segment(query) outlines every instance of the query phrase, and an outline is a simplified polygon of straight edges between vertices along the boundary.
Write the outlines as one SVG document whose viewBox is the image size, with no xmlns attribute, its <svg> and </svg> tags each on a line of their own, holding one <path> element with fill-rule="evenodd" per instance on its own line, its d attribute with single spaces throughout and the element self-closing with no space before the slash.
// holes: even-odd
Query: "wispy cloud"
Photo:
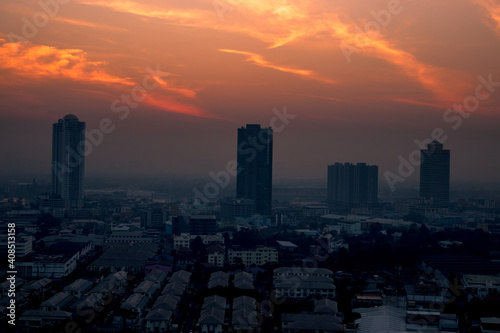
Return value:
<svg viewBox="0 0 500 333">
<path fill-rule="evenodd" d="M 340 44 L 347 43 L 359 49 L 365 57 L 375 57 L 398 67 L 404 75 L 417 81 L 427 90 L 433 93 L 437 100 L 448 101 L 456 99 L 460 86 L 450 86 L 450 82 L 460 81 L 451 79 L 455 73 L 445 68 L 434 66 L 417 59 L 410 51 L 399 48 L 382 34 L 365 34 L 360 31 L 358 23 L 333 5 L 324 1 L 313 2 L 297 0 L 269 1 L 264 0 L 242 1 L 231 11 L 225 14 L 227 18 L 222 22 L 213 9 L 211 0 L 202 0 L 195 2 L 199 7 L 209 9 L 179 8 L 167 8 L 130 1 L 79 0 L 79 2 L 89 5 L 106 7 L 116 11 L 160 19 L 173 24 L 219 30 L 244 35 L 263 41 L 270 49 L 293 43 L 305 38 L 323 38 L 330 35 L 331 43 L 325 43 L 325 48 L 333 50 Z M 260 66 L 274 69 L 325 82 L 329 84 L 334 82 L 311 71 L 271 63 L 257 53 L 225 49 L 221 51 L 245 55 L 248 61 Z M 476 0 L 491 3 L 493 0 Z"/>
<path fill-rule="evenodd" d="M 101 30 L 116 31 L 121 32 L 125 32 L 130 31 L 126 29 L 108 25 L 106 24 L 97 23 L 84 20 L 76 19 L 72 19 L 59 16 L 54 16 L 51 20 L 67 24 L 76 25 L 74 26 L 84 27 Z"/>
<path fill-rule="evenodd" d="M 264 57 L 258 54 L 250 52 L 242 51 L 227 49 L 219 49 L 219 51 L 229 53 L 240 54 L 246 56 L 246 61 L 253 63 L 259 66 L 269 68 L 288 73 L 290 73 L 305 77 L 311 79 L 320 81 L 331 84 L 335 83 L 334 81 L 329 79 L 320 77 L 319 75 L 314 72 L 310 70 L 299 69 L 277 65 L 274 64 L 264 59 Z"/>
</svg>

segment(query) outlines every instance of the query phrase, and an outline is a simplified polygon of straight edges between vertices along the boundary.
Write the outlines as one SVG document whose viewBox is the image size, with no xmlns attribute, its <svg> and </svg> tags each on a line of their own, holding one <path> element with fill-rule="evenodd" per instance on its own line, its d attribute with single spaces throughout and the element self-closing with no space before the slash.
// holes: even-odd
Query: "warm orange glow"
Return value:
<svg viewBox="0 0 500 333">
<path fill-rule="evenodd" d="M 472 0 L 474 1 L 484 8 L 487 16 L 488 16 L 490 20 L 489 24 L 492 28 L 497 34 L 500 39 L 500 3 L 497 2 L 499 1 L 493 0 Z"/>
<path fill-rule="evenodd" d="M 185 104 L 180 102 L 174 98 L 170 96 L 160 95 L 149 95 L 143 102 L 160 110 L 172 112 L 179 113 L 192 116 L 204 118 L 215 118 L 197 106 Z"/>
<path fill-rule="evenodd" d="M 128 78 L 122 78 L 107 73 L 103 70 L 107 62 L 101 61 L 92 61 L 88 59 L 87 55 L 83 50 L 75 49 L 59 49 L 43 45 L 35 45 L 27 42 L 25 43 L 3 43 L 0 47 L 0 67 L 4 69 L 14 70 L 17 75 L 34 79 L 46 78 L 68 79 L 79 81 L 112 84 L 134 85 Z"/>
<path fill-rule="evenodd" d="M 235 50 L 225 49 L 220 49 L 219 51 L 228 53 L 241 54 L 247 56 L 246 61 L 251 62 L 259 66 L 273 69 L 284 72 L 291 73 L 301 76 L 331 84 L 335 81 L 323 78 L 322 78 L 312 71 L 308 70 L 298 69 L 287 67 L 275 65 L 264 59 L 264 57 L 258 54 L 249 52 Z"/>
<path fill-rule="evenodd" d="M 208 10 L 186 8 L 182 9 L 167 9 L 132 1 L 119 1 L 79 0 L 88 5 L 107 7 L 116 11 L 161 19 L 173 24 L 219 30 L 250 36 L 266 43 L 270 48 L 274 48 L 297 42 L 305 38 L 328 35 L 333 39 L 324 46 L 338 51 L 338 44 L 346 43 L 356 48 L 365 56 L 379 58 L 400 68 L 403 74 L 417 81 L 426 89 L 434 94 L 437 100 L 452 101 L 459 97 L 463 89 L 462 85 L 450 86 L 450 82 L 456 82 L 460 80 L 451 78 L 454 74 L 446 69 L 433 66 L 417 59 L 409 51 L 398 48 L 381 34 L 373 32 L 368 35 L 358 29 L 359 22 L 347 19 L 349 16 L 336 12 L 323 11 L 326 4 L 301 1 L 285 1 L 273 2 L 261 0 L 239 2 L 224 14 L 225 18 L 222 22 L 211 6 Z M 260 66 L 275 69 L 331 84 L 335 82 L 312 71 L 277 65 L 266 60 L 260 55 L 252 52 L 224 49 L 220 51 L 245 55 L 248 61 Z M 206 5 L 212 5 L 213 0 L 203 0 Z"/>
</svg>

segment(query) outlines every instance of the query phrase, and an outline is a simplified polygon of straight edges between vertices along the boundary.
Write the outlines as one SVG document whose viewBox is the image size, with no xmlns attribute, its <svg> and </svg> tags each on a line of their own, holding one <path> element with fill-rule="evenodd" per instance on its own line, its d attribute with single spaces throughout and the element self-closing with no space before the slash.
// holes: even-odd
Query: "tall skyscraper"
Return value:
<svg viewBox="0 0 500 333">
<path fill-rule="evenodd" d="M 83 207 L 84 200 L 83 193 L 84 161 L 85 123 L 80 121 L 75 115 L 69 114 L 62 119 L 59 119 L 58 122 L 53 124 L 52 153 L 52 185 L 53 193 L 61 197 L 66 208 L 78 208 Z"/>
<path fill-rule="evenodd" d="M 420 196 L 425 198 L 432 199 L 434 207 L 448 207 L 449 203 L 450 166 L 450 150 L 443 149 L 443 144 L 436 140 L 427 145 L 427 149 L 421 150 L 420 186 Z"/>
<path fill-rule="evenodd" d="M 271 127 L 267 128 L 263 128 L 258 124 L 247 124 L 246 127 L 242 127 L 238 129 L 237 168 L 238 168 L 237 181 L 237 198 L 241 198 L 254 200 L 255 204 L 255 212 L 265 216 L 271 217 L 272 201 L 272 169 L 273 147 L 273 131 Z"/>
<path fill-rule="evenodd" d="M 378 166 L 372 165 L 366 165 L 366 163 L 357 163 L 356 165 L 349 163 L 342 164 L 336 163 L 328 166 L 328 182 L 327 186 L 328 194 L 328 203 L 335 205 L 348 205 L 375 204 L 378 200 Z"/>
</svg>

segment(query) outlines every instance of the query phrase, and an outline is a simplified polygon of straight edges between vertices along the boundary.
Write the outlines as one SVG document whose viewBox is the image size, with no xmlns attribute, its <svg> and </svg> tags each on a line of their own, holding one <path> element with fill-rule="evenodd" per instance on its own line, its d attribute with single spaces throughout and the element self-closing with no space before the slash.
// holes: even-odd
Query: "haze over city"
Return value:
<svg viewBox="0 0 500 333">
<path fill-rule="evenodd" d="M 500 332 L 500 0 L 0 0 L 0 258 L 0 331 L 27 333 L 79 332 L 228 333 Z"/>
<path fill-rule="evenodd" d="M 242 1 L 214 2 L 210 0 L 184 1 L 113 1 L 78 0 L 58 3 L 47 9 L 32 1 L 0 1 L 0 87 L 0 175 L 12 176 L 50 175 L 52 123 L 70 113 L 87 123 L 87 132 L 99 128 L 101 119 L 111 119 L 113 130 L 101 138 L 86 158 L 85 177 L 110 175 L 123 177 L 164 176 L 206 177 L 209 171 L 223 170 L 236 153 L 236 129 L 251 122 L 269 126 L 276 110 L 297 116 L 274 135 L 274 179 L 326 179 L 326 166 L 337 161 L 363 162 L 379 165 L 381 183 L 387 170 L 397 174 L 400 155 L 406 159 L 418 147 L 414 140 L 429 140 L 434 129 L 441 128 L 447 138 L 443 144 L 451 151 L 451 184 L 474 181 L 499 182 L 500 156 L 498 152 L 499 133 L 500 71 L 498 60 L 500 56 L 500 5 L 493 0 L 395 1 Z M 481 97 L 474 112 L 445 111 L 476 94 Z M 127 104 L 122 98 L 144 84 L 150 87 L 140 101 L 132 100 Z M 489 81 L 490 85 L 477 91 L 476 86 Z M 417 181 L 417 171 L 407 179 Z M 282 128 L 279 120 L 273 129 Z"/>
</svg>

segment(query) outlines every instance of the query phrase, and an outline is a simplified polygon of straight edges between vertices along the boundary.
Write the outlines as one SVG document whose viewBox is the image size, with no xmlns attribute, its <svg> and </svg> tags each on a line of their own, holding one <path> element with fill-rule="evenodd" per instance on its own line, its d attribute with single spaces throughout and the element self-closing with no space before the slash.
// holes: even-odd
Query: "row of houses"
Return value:
<svg viewBox="0 0 500 333">
<path fill-rule="evenodd" d="M 275 291 L 275 296 L 279 298 L 286 297 L 293 299 L 303 299 L 311 297 L 319 298 L 334 299 L 336 298 L 336 286 L 334 285 L 333 274 L 331 270 L 320 268 L 290 267 L 284 267 L 273 270 L 273 287 Z"/>
</svg>

